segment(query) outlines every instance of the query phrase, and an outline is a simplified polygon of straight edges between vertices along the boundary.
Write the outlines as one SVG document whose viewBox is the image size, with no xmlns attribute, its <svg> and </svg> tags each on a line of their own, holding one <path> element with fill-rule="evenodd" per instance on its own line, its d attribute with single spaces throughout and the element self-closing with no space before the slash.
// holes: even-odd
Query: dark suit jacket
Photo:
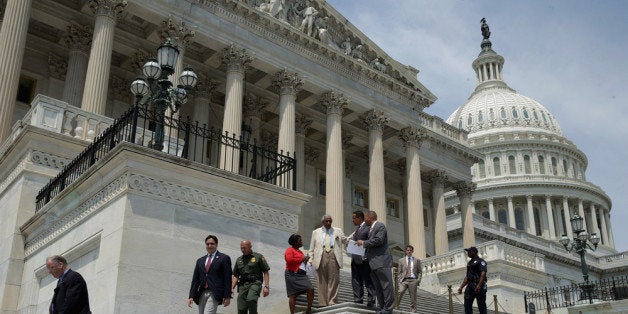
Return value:
<svg viewBox="0 0 628 314">
<path fill-rule="evenodd" d="M 216 301 L 221 305 L 224 298 L 231 298 L 231 290 L 232 270 L 230 257 L 227 255 L 217 251 L 212 261 L 210 268 L 208 272 L 205 271 L 205 263 L 207 255 L 202 256 L 197 260 L 193 275 L 193 277 L 189 294 L 189 298 L 193 298 L 198 305 L 198 299 L 203 291 L 206 282 L 208 284 L 208 288 L 212 293 Z"/>
<path fill-rule="evenodd" d="M 67 272 L 59 284 L 54 290 L 54 294 L 52 300 L 52 313 L 55 314 L 87 314 L 91 313 L 89 306 L 88 292 L 86 282 L 80 274 L 70 269 Z"/>
<path fill-rule="evenodd" d="M 383 267 L 392 268 L 392 257 L 390 254 L 388 246 L 387 231 L 385 225 L 379 221 L 375 221 L 369 231 L 369 235 L 367 240 L 363 241 L 363 245 L 366 250 L 366 254 L 371 270 L 375 270 Z"/>
<path fill-rule="evenodd" d="M 359 240 L 363 240 L 364 241 L 368 239 L 369 233 L 369 227 L 365 224 L 363 224 L 358 231 L 353 233 L 349 237 L 355 241 Z M 352 254 L 352 260 L 354 263 L 359 265 L 362 264 L 365 259 L 362 255 Z"/>
</svg>

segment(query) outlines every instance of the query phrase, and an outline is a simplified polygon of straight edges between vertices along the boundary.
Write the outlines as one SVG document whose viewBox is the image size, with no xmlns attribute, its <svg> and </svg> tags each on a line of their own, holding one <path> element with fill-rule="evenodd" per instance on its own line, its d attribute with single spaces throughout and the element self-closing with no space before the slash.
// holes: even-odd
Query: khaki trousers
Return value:
<svg viewBox="0 0 628 314">
<path fill-rule="evenodd" d="M 340 267 L 333 251 L 327 252 L 323 252 L 317 273 L 317 286 L 319 307 L 333 305 L 338 303 L 338 296 L 339 274 Z"/>
</svg>

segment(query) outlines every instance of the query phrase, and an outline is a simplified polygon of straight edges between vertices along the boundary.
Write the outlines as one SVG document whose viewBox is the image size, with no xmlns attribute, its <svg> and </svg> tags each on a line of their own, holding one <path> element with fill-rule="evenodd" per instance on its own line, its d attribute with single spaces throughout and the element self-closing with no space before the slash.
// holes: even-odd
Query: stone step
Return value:
<svg viewBox="0 0 628 314">
<path fill-rule="evenodd" d="M 353 292 L 351 284 L 351 276 L 350 271 L 341 270 L 338 297 L 339 304 L 321 308 L 318 307 L 318 295 L 316 289 L 316 278 L 310 278 L 310 281 L 315 290 L 315 296 L 313 306 L 313 313 L 376 313 L 375 308 L 369 308 L 362 304 L 357 304 L 353 303 Z M 417 291 L 417 313 L 435 314 L 449 313 L 449 301 L 447 295 L 437 295 L 419 288 Z M 409 313 L 410 307 L 409 293 L 406 292 L 394 313 Z M 464 307 L 462 303 L 462 296 L 454 296 L 453 303 L 453 313 L 464 313 Z M 305 295 L 301 295 L 296 299 L 297 309 L 301 311 L 305 311 L 307 303 Z"/>
</svg>

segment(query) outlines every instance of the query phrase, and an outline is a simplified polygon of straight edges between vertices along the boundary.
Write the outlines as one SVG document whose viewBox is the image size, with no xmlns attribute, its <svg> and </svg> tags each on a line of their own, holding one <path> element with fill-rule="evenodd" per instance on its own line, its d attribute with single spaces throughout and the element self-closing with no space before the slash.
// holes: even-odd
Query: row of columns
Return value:
<svg viewBox="0 0 628 314">
<path fill-rule="evenodd" d="M 595 204 L 591 203 L 589 209 L 589 216 L 585 212 L 585 207 L 583 199 L 577 199 L 577 214 L 584 219 L 583 229 L 589 233 L 598 233 L 602 238 L 602 244 L 614 247 L 610 225 L 609 215 L 602 207 L 596 208 Z M 562 222 L 565 230 L 561 230 L 569 236 L 573 235 L 573 232 L 570 220 L 573 214 L 569 209 L 569 197 L 562 197 L 562 217 L 557 216 L 553 207 L 552 196 L 545 194 L 545 211 L 538 214 L 544 215 L 547 220 L 547 235 L 549 239 L 556 239 L 560 237 L 559 231 L 557 228 L 559 221 L 555 220 L 556 217 Z M 536 235 L 538 231 L 536 227 L 533 206 L 533 195 L 526 195 L 526 205 L 525 209 L 527 221 L 525 228 L 526 232 Z M 512 228 L 516 228 L 515 212 L 514 207 L 513 196 L 506 196 L 507 206 L 508 226 Z M 487 200 L 488 204 L 489 219 L 499 222 L 492 197 Z M 597 224 L 599 215 L 600 226 Z"/>
</svg>

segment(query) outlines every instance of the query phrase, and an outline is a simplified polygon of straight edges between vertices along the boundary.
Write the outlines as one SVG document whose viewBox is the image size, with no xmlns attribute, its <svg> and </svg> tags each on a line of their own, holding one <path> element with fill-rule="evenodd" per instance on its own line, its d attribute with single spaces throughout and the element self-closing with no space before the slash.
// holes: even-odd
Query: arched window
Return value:
<svg viewBox="0 0 628 314">
<path fill-rule="evenodd" d="M 501 168 L 500 161 L 499 157 L 494 157 L 493 160 L 493 165 L 494 175 L 496 176 L 500 176 L 501 174 Z"/>
<path fill-rule="evenodd" d="M 518 119 L 518 113 L 515 107 L 512 107 L 512 115 L 514 119 Z"/>
<path fill-rule="evenodd" d="M 540 155 L 539 154 L 538 158 L 540 174 L 545 174 L 545 168 L 544 157 Z"/>
<path fill-rule="evenodd" d="M 509 173 L 512 174 L 516 174 L 516 170 L 515 157 L 511 155 L 511 156 L 508 157 L 509 165 Z"/>
<path fill-rule="evenodd" d="M 552 169 L 552 171 L 553 175 L 557 175 L 557 167 L 558 169 L 557 163 L 557 159 L 555 157 L 551 157 Z"/>
<path fill-rule="evenodd" d="M 529 115 L 527 110 L 525 107 L 523 110 L 523 114 L 525 119 L 529 119 Z"/>
<path fill-rule="evenodd" d="M 541 112 L 543 120 L 545 123 L 548 123 L 546 116 L 544 112 Z"/>
<path fill-rule="evenodd" d="M 524 215 L 524 213 L 522 209 L 517 207 L 516 209 L 515 207 L 515 223 L 516 229 L 521 230 L 525 230 Z"/>
<path fill-rule="evenodd" d="M 479 178 L 485 178 L 486 176 L 485 164 L 484 160 L 481 160 L 478 162 Z"/>
<path fill-rule="evenodd" d="M 567 178 L 568 174 L 568 168 L 567 161 L 563 159 L 563 170 L 564 176 L 566 176 Z"/>
<path fill-rule="evenodd" d="M 461 117 L 458 122 L 458 128 L 461 129 L 463 128 L 463 121 Z"/>
<path fill-rule="evenodd" d="M 490 108 L 489 113 L 489 118 L 492 122 L 493 121 L 495 120 L 495 116 L 493 108 Z"/>
<path fill-rule="evenodd" d="M 483 123 L 483 114 L 481 110 L 478 113 L 478 123 Z"/>
<path fill-rule="evenodd" d="M 470 113 L 469 112 L 468 117 L 467 126 L 471 126 L 473 122 L 472 118 L 472 114 Z"/>
<path fill-rule="evenodd" d="M 498 222 L 503 224 L 507 224 L 508 219 L 507 218 L 507 213 L 506 209 L 502 209 L 498 211 Z"/>
<path fill-rule="evenodd" d="M 539 121 L 539 118 L 536 110 L 533 110 L 533 114 L 535 121 Z"/>
<path fill-rule="evenodd" d="M 530 174 L 531 172 L 531 161 L 529 156 L 528 155 L 524 155 L 524 162 L 525 172 L 526 174 Z"/>
<path fill-rule="evenodd" d="M 502 107 L 500 111 L 500 114 L 502 119 L 506 119 L 507 118 L 506 111 L 504 107 Z"/>
</svg>

